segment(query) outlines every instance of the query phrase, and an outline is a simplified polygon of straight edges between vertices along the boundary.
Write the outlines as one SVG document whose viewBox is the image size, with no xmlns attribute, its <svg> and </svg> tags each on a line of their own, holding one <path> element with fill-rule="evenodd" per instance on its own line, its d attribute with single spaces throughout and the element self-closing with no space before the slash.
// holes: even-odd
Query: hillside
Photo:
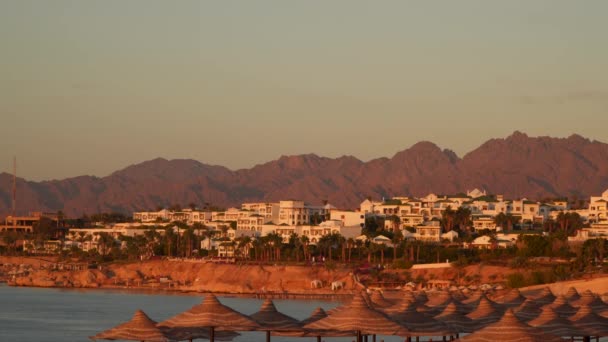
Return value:
<svg viewBox="0 0 608 342">
<path fill-rule="evenodd" d="M 18 210 L 22 213 L 34 210 L 53 211 L 62 210 L 69 215 L 79 215 L 107 211 L 119 211 L 127 213 L 137 210 L 148 210 L 173 204 L 209 204 L 226 207 L 235 206 L 247 201 L 271 201 L 295 197 L 316 204 L 326 200 L 341 208 L 355 208 L 367 195 L 377 199 L 397 195 L 423 196 L 431 192 L 440 194 L 461 192 L 468 189 L 480 188 L 512 198 L 528 197 L 533 198 L 572 196 L 583 198 L 600 193 L 608 187 L 608 144 L 573 135 L 567 138 L 530 137 L 518 131 L 504 139 L 491 139 L 461 158 L 449 150 L 442 150 L 432 142 L 421 142 L 396 154 L 391 158 L 380 158 L 364 162 L 352 156 L 333 158 L 320 157 L 314 154 L 287 156 L 247 169 L 233 171 L 224 167 L 207 165 L 194 160 L 174 160 L 156 159 L 133 165 L 102 178 L 86 176 L 51 181 L 35 182 L 18 179 Z M 3 172 L 0 176 L 0 216 L 10 210 L 11 175 Z"/>
</svg>

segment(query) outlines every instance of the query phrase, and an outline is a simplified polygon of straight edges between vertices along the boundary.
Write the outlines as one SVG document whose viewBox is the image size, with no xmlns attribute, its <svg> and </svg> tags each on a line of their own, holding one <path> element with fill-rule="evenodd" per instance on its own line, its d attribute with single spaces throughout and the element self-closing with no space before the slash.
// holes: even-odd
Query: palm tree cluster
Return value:
<svg viewBox="0 0 608 342">
<path fill-rule="evenodd" d="M 442 215 L 441 222 L 445 232 L 448 232 L 454 230 L 461 232 L 464 232 L 468 230 L 471 224 L 471 209 L 464 207 L 460 207 L 454 210 L 449 206 L 443 211 Z"/>
</svg>

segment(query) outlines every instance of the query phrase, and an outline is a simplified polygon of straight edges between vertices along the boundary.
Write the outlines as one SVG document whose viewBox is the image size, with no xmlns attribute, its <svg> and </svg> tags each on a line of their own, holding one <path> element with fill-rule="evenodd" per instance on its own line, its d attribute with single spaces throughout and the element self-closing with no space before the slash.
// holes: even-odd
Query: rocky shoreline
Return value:
<svg viewBox="0 0 608 342">
<path fill-rule="evenodd" d="M 65 269 L 56 267 L 53 261 L 42 261 L 38 259 L 20 258 L 16 260 L 3 260 L 0 270 L 0 275 L 10 286 L 98 289 L 128 289 L 158 292 L 187 293 L 212 293 L 254 296 L 264 298 L 331 298 L 352 295 L 358 287 L 348 270 L 333 270 L 329 272 L 323 267 L 267 265 L 243 265 L 159 260 L 105 265 L 94 269 L 83 267 Z M 339 281 L 345 284 L 344 288 L 332 291 L 328 284 L 335 281 Z M 319 288 L 311 288 L 312 280 L 320 280 L 323 285 Z"/>
</svg>

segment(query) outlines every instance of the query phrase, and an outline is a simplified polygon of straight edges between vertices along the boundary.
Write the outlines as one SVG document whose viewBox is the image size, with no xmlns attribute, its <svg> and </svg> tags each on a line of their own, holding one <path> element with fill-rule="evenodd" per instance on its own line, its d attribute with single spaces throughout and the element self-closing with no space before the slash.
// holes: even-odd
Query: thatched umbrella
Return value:
<svg viewBox="0 0 608 342">
<path fill-rule="evenodd" d="M 572 303 L 575 306 L 589 306 L 597 312 L 607 310 L 608 308 L 608 304 L 604 303 L 602 299 L 597 295 L 588 290 L 581 294 L 580 298 Z"/>
<path fill-rule="evenodd" d="M 380 291 L 373 291 L 371 297 L 370 295 L 371 303 L 372 303 L 374 308 L 386 308 L 394 305 L 396 304 L 391 301 L 387 300 Z"/>
<path fill-rule="evenodd" d="M 585 336 L 582 330 L 574 326 L 571 321 L 561 316 L 553 309 L 549 305 L 542 308 L 542 313 L 536 318 L 526 323 L 529 325 L 538 328 L 550 334 L 561 337 L 568 336 L 568 337 L 581 336 Z"/>
<path fill-rule="evenodd" d="M 440 305 L 432 306 L 430 307 L 425 305 L 417 307 L 417 310 L 425 313 L 432 316 L 435 316 L 443 312 L 448 306 L 452 304 L 456 306 L 458 312 L 464 315 L 472 311 L 471 307 L 460 302 L 452 298 L 451 297 L 448 301 L 444 302 Z"/>
<path fill-rule="evenodd" d="M 578 328 L 579 328 L 588 334 L 587 336 L 592 336 L 601 337 L 608 336 L 608 319 L 595 313 L 591 307 L 587 306 L 582 306 L 579 310 L 575 315 L 569 318 L 570 321 Z"/>
<path fill-rule="evenodd" d="M 95 340 L 99 339 L 114 340 L 131 340 L 136 341 L 159 342 L 177 341 L 178 339 L 167 331 L 157 327 L 156 322 L 151 319 L 141 310 L 137 310 L 131 320 L 89 338 Z"/>
<path fill-rule="evenodd" d="M 320 342 L 322 336 L 329 337 L 339 337 L 352 336 L 352 333 L 348 332 L 330 331 L 322 330 L 324 331 L 318 331 L 306 329 L 302 329 L 302 331 L 298 332 L 278 332 L 273 335 L 280 336 L 303 337 L 316 337 L 318 342 Z M 319 320 L 328 316 L 326 312 L 320 307 L 315 309 L 311 315 L 307 318 L 299 322 L 301 327 L 311 323 Z"/>
<path fill-rule="evenodd" d="M 503 309 L 497 304 L 491 301 L 484 295 L 481 299 L 476 309 L 466 315 L 468 317 L 472 319 L 479 326 L 484 326 L 496 322 L 501 318 L 503 313 Z"/>
<path fill-rule="evenodd" d="M 418 302 L 420 304 L 425 304 L 429 299 L 427 292 L 423 290 L 422 290 L 416 293 L 416 302 Z"/>
<path fill-rule="evenodd" d="M 567 299 L 563 295 L 559 295 L 555 300 L 553 303 L 548 305 L 550 307 L 561 316 L 564 317 L 569 317 L 573 315 L 577 312 L 577 308 L 575 308 L 569 304 Z"/>
<path fill-rule="evenodd" d="M 371 308 L 365 301 L 360 293 L 355 295 L 354 299 L 345 307 L 326 317 L 305 325 L 305 329 L 321 331 L 333 331 L 348 332 L 356 335 L 359 342 L 362 334 L 371 335 L 371 334 L 392 335 L 396 333 L 402 328 L 382 313 Z"/>
<path fill-rule="evenodd" d="M 400 336 L 449 336 L 458 332 L 443 322 L 435 319 L 430 315 L 417 311 L 414 303 L 403 303 L 396 312 L 390 315 L 390 318 L 408 329 L 405 334 L 400 334 Z"/>
<path fill-rule="evenodd" d="M 438 315 L 434 316 L 435 319 L 441 321 L 445 323 L 455 331 L 459 333 L 470 333 L 476 330 L 477 326 L 475 322 L 470 318 L 461 313 L 454 302 L 452 302 L 447 306 L 443 312 Z"/>
<path fill-rule="evenodd" d="M 494 301 L 506 307 L 517 307 L 523 303 L 526 299 L 521 293 L 518 289 L 513 289 L 510 291 L 505 295 L 497 299 Z"/>
<path fill-rule="evenodd" d="M 430 292 L 426 295 L 429 295 L 428 301 L 425 303 L 427 306 L 434 307 L 438 306 L 443 307 L 447 306 L 452 299 L 451 295 L 447 292 L 443 291 L 433 291 L 435 292 Z"/>
<path fill-rule="evenodd" d="M 480 342 L 511 341 L 526 342 L 564 342 L 561 338 L 544 333 L 541 329 L 533 328 L 520 321 L 514 314 L 512 309 L 509 309 L 499 321 L 488 326 L 469 335 L 459 338 L 463 341 Z"/>
<path fill-rule="evenodd" d="M 544 287 L 540 293 L 535 297 L 534 298 L 536 302 L 542 304 L 540 305 L 545 305 L 553 303 L 553 302 L 556 298 L 556 297 L 552 292 L 549 287 Z"/>
<path fill-rule="evenodd" d="M 300 325 L 303 326 L 308 324 L 319 320 L 328 316 L 324 309 L 320 308 L 322 307 L 317 307 L 311 314 L 308 318 L 305 319 L 300 322 Z"/>
<path fill-rule="evenodd" d="M 575 287 L 570 287 L 565 295 L 565 298 L 570 302 L 572 302 L 577 300 L 580 298 L 580 294 L 578 292 Z"/>
<path fill-rule="evenodd" d="M 409 301 L 410 302 L 417 302 L 417 298 L 414 293 L 410 291 L 406 291 L 403 296 L 401 300 Z"/>
<path fill-rule="evenodd" d="M 480 290 L 471 293 L 466 299 L 460 301 L 464 304 L 469 305 L 473 307 L 476 307 L 480 299 L 484 296 L 484 292 Z"/>
<path fill-rule="evenodd" d="M 271 331 L 288 332 L 302 332 L 301 326 L 298 320 L 279 312 L 275 306 L 271 299 L 266 299 L 263 303 L 259 311 L 249 316 L 253 319 L 262 327 L 258 330 L 266 330 L 266 341 L 270 342 Z"/>
<path fill-rule="evenodd" d="M 450 293 L 452 298 L 458 301 L 462 301 L 466 299 L 468 297 L 459 289 L 455 291 L 453 291 Z"/>
<path fill-rule="evenodd" d="M 183 328 L 209 328 L 209 340 L 214 342 L 215 336 L 215 331 L 250 331 L 257 330 L 261 327 L 257 323 L 247 316 L 240 313 L 220 303 L 214 295 L 208 294 L 201 303 L 186 311 L 160 323 L 159 326 L 166 326 L 172 328 L 180 327 Z"/>
<path fill-rule="evenodd" d="M 181 341 L 191 341 L 197 339 L 210 339 L 210 329 L 206 328 L 193 328 L 179 327 L 171 328 L 163 326 L 160 329 L 167 332 L 178 340 Z M 234 331 L 218 331 L 214 333 L 214 337 L 215 341 L 231 341 L 241 335 Z"/>
<path fill-rule="evenodd" d="M 528 321 L 533 319 L 539 316 L 542 312 L 541 305 L 532 299 L 528 299 L 514 310 L 515 315 L 522 321 Z"/>
<path fill-rule="evenodd" d="M 463 314 L 463 315 L 467 314 L 473 310 L 470 306 L 462 303 L 462 302 L 455 299 L 451 299 L 451 300 L 441 307 L 441 312 L 438 313 L 440 313 L 444 311 L 448 306 L 453 305 L 456 307 L 458 313 Z"/>
</svg>

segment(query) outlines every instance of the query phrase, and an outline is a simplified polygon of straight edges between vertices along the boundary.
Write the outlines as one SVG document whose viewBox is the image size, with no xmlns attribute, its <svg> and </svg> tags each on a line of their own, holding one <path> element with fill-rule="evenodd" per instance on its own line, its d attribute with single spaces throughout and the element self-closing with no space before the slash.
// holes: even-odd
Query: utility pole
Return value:
<svg viewBox="0 0 608 342">
<path fill-rule="evenodd" d="M 16 209 L 16 177 L 17 167 L 16 160 L 16 156 L 14 156 L 13 161 L 13 177 L 12 196 L 12 214 L 13 218 L 15 217 Z"/>
</svg>

